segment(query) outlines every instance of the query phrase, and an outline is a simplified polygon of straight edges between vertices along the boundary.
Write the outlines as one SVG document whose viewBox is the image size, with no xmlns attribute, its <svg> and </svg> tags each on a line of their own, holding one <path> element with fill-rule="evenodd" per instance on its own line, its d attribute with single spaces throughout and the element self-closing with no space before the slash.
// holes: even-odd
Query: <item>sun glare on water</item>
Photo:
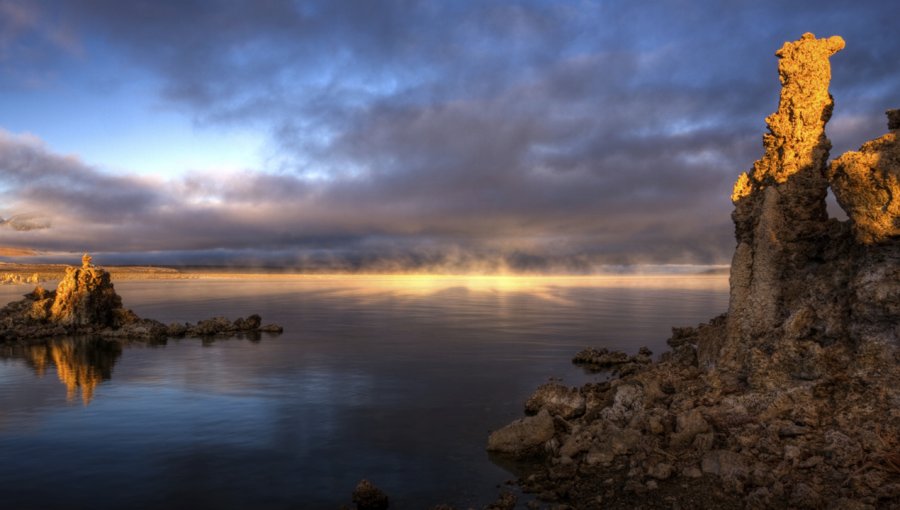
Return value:
<svg viewBox="0 0 900 510">
<path fill-rule="evenodd" d="M 254 280 L 270 284 L 278 282 L 291 283 L 284 289 L 295 288 L 297 284 L 308 290 L 318 290 L 332 294 L 350 297 L 361 297 L 424 298 L 453 290 L 474 293 L 503 294 L 527 294 L 538 298 L 556 302 L 569 301 L 560 296 L 560 290 L 576 288 L 669 288 L 722 290 L 728 287 L 728 275 L 716 274 L 647 274 L 575 276 L 569 275 L 457 275 L 435 274 L 329 274 L 307 275 L 213 273 L 202 275 L 201 279 L 231 279 Z"/>
</svg>

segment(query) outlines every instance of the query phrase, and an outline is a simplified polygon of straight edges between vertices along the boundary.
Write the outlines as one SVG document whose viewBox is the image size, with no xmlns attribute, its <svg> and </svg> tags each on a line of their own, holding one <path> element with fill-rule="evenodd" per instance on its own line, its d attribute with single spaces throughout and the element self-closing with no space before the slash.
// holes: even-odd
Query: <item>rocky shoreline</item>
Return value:
<svg viewBox="0 0 900 510">
<path fill-rule="evenodd" d="M 231 321 L 223 317 L 215 317 L 192 324 L 183 323 L 164 324 L 156 320 L 140 317 L 132 311 L 123 307 L 121 299 L 116 292 L 109 272 L 93 264 L 89 256 L 85 254 L 81 267 L 68 267 L 56 290 L 50 291 L 38 286 L 21 300 L 10 303 L 0 310 L 0 343 L 26 345 L 59 336 L 88 336 L 119 340 L 153 341 L 187 337 L 202 338 L 266 333 L 277 334 L 284 330 L 274 323 L 263 325 L 259 314 Z"/>
<path fill-rule="evenodd" d="M 832 112 L 829 57 L 845 46 L 841 37 L 818 39 L 806 33 L 799 41 L 787 43 L 777 52 L 782 89 L 778 111 L 766 119 L 770 131 L 764 136 L 765 155 L 737 180 L 732 194 L 737 247 L 731 269 L 729 312 L 697 327 L 675 328 L 668 342 L 671 350 L 654 363 L 644 349 L 636 355 L 589 349 L 577 354 L 573 362 L 589 368 L 612 371 L 613 379 L 572 389 L 553 382 L 541 386 L 524 405 L 526 416 L 490 434 L 487 450 L 523 465 L 516 484 L 538 498 L 528 508 L 723 508 L 900 509 L 900 141 L 900 110 L 888 110 L 888 134 L 828 163 L 829 142 L 823 129 Z M 828 217 L 824 200 L 830 188 L 850 219 L 843 222 Z"/>
</svg>

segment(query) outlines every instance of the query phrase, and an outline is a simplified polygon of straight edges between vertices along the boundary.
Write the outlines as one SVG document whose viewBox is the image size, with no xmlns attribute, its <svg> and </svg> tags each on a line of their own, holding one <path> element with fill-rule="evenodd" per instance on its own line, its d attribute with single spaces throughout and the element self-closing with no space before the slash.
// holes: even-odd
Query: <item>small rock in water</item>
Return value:
<svg viewBox="0 0 900 510">
<path fill-rule="evenodd" d="M 283 332 L 283 327 L 275 324 L 268 324 L 260 327 L 257 331 L 268 333 L 275 333 L 279 334 Z"/>
<path fill-rule="evenodd" d="M 388 496 L 371 482 L 363 478 L 357 485 L 352 494 L 352 500 L 358 510 L 386 510 L 389 506 L 389 500 Z"/>
</svg>

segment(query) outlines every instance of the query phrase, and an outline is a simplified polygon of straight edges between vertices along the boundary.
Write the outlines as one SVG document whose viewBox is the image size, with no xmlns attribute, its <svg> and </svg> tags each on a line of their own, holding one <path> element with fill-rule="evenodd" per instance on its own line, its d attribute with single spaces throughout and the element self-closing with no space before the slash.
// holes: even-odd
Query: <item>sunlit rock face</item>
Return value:
<svg viewBox="0 0 900 510">
<path fill-rule="evenodd" d="M 68 267 L 64 278 L 58 285 L 48 319 L 59 324 L 76 326 L 89 325 L 103 327 L 117 326 L 117 318 L 121 315 L 122 303 L 112 284 L 109 272 L 93 266 L 89 260 L 80 268 Z"/>
<path fill-rule="evenodd" d="M 897 137 L 900 129 L 900 110 L 888 110 L 890 133 L 862 145 L 858 152 L 847 152 L 830 165 L 828 175 L 834 193 L 840 205 L 847 213 L 851 221 L 855 238 L 858 242 L 868 244 L 882 242 L 900 237 L 900 142 Z"/>
<path fill-rule="evenodd" d="M 900 112 L 889 111 L 889 134 L 837 159 L 825 172 L 830 145 L 823 129 L 831 113 L 829 57 L 845 45 L 840 38 L 819 39 L 807 33 L 798 41 L 785 44 L 777 55 L 783 88 L 778 111 L 767 119 L 770 132 L 764 137 L 765 153 L 750 172 L 740 175 L 733 194 L 737 247 L 732 266 L 730 312 L 695 328 L 674 328 L 669 351 L 656 363 L 633 363 L 634 370 L 607 381 L 571 389 L 553 384 L 542 387 L 528 400 L 527 412 L 550 414 L 552 436 L 535 433 L 537 422 L 519 421 L 495 432 L 487 447 L 520 457 L 536 445 L 550 456 L 542 471 L 523 477 L 526 491 L 553 494 L 577 508 L 595 506 L 598 487 L 609 487 L 602 501 L 635 501 L 633 505 L 668 506 L 672 497 L 694 508 L 900 508 L 900 242 L 897 232 L 897 131 L 900 127 Z M 826 217 L 825 198 L 830 185 L 850 218 L 844 222 Z M 627 355 L 604 352 L 604 360 L 622 361 Z M 575 359 L 596 358 L 600 351 L 587 350 Z"/>
<path fill-rule="evenodd" d="M 786 43 L 777 53 L 782 87 L 778 111 L 766 118 L 769 131 L 764 137 L 765 154 L 749 172 L 740 175 L 732 193 L 737 246 L 731 268 L 730 306 L 724 333 L 708 363 L 754 386 L 783 384 L 790 380 L 817 380 L 828 370 L 826 362 L 838 355 L 834 343 L 848 352 L 869 339 L 885 345 L 900 345 L 900 333 L 896 318 L 900 312 L 900 249 L 898 234 L 900 150 L 896 138 L 899 115 L 890 112 L 891 133 L 863 145 L 860 151 L 846 154 L 827 166 L 830 144 L 824 130 L 834 105 L 828 90 L 830 75 L 829 58 L 845 46 L 840 36 L 821 39 L 806 33 L 800 40 Z M 845 223 L 827 217 L 825 198 L 830 185 L 849 218 Z"/>
<path fill-rule="evenodd" d="M 850 262 L 854 265 L 846 269 L 851 275 L 849 290 L 849 331 L 855 338 L 874 338 L 900 345 L 900 240 L 900 144 L 897 137 L 900 126 L 900 110 L 888 110 L 888 126 L 891 132 L 877 139 L 864 143 L 858 152 L 849 152 L 836 159 L 829 168 L 828 174 L 834 194 L 848 215 L 855 250 Z"/>
<path fill-rule="evenodd" d="M 844 47 L 844 41 L 839 36 L 819 40 L 807 32 L 799 41 L 786 43 L 776 54 L 779 58 L 779 72 L 782 88 L 778 111 L 766 118 L 769 131 L 763 138 L 765 155 L 754 163 L 751 172 L 740 175 L 732 196 L 735 206 L 733 216 L 738 244 L 732 263 L 729 320 L 729 336 L 734 339 L 753 339 L 768 333 L 784 320 L 790 284 L 811 259 L 820 257 L 818 241 L 827 227 L 825 166 L 831 146 L 823 128 L 832 114 L 833 100 L 827 90 L 831 76 L 829 57 Z"/>
<path fill-rule="evenodd" d="M 114 289 L 109 272 L 92 264 L 90 255 L 85 254 L 80 268 L 68 267 L 65 276 L 55 291 L 48 291 L 40 286 L 20 300 L 12 302 L 0 309 L 0 344 L 6 342 L 27 343 L 38 339 L 72 334 L 101 336 L 108 338 L 139 340 L 163 340 L 168 337 L 206 337 L 247 335 L 258 338 L 259 333 L 278 334 L 284 330 L 276 324 L 263 325 L 259 316 L 255 314 L 232 321 L 222 317 L 199 321 L 196 325 L 175 323 L 167 326 L 158 321 L 140 317 L 130 310 L 123 307 L 121 299 Z"/>
</svg>

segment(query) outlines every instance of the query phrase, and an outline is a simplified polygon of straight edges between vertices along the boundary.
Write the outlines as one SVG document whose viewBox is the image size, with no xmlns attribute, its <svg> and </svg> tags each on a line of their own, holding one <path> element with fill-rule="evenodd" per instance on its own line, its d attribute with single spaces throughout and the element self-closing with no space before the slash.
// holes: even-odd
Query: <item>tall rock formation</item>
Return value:
<svg viewBox="0 0 900 510">
<path fill-rule="evenodd" d="M 838 201 L 849 217 L 851 256 L 847 258 L 852 266 L 842 268 L 849 276 L 846 314 L 848 335 L 859 340 L 875 340 L 900 347 L 900 141 L 897 134 L 900 129 L 900 110 L 887 110 L 889 133 L 877 139 L 864 143 L 858 152 L 849 152 L 834 160 L 827 171 L 831 187 Z"/>
<path fill-rule="evenodd" d="M 733 217 L 738 245 L 734 254 L 731 271 L 731 289 L 728 328 L 728 342 L 733 349 L 740 351 L 743 343 L 768 335 L 784 321 L 797 297 L 794 288 L 802 269 L 821 255 L 818 241 L 827 227 L 825 167 L 831 145 L 823 130 L 832 113 L 833 100 L 827 89 L 831 77 L 829 57 L 844 48 L 844 41 L 839 36 L 817 40 L 813 34 L 806 33 L 797 42 L 787 42 L 775 53 L 780 59 L 778 68 L 782 87 L 778 111 L 766 118 L 769 131 L 763 138 L 765 153 L 749 173 L 740 174 L 731 197 L 735 205 Z M 741 358 L 740 352 L 733 352 L 728 358 Z"/>
<path fill-rule="evenodd" d="M 754 386 L 783 384 L 784 378 L 816 380 L 818 374 L 797 367 L 818 366 L 829 355 L 822 349 L 837 342 L 852 350 L 868 339 L 899 344 L 900 332 L 896 328 L 900 288 L 898 245 L 900 201 L 900 147 L 897 143 L 898 114 L 889 111 L 892 132 L 863 146 L 859 152 L 845 154 L 828 167 L 827 161 L 831 145 L 823 130 L 832 113 L 833 101 L 828 91 L 830 76 L 829 58 L 845 46 L 840 36 L 820 40 L 807 32 L 799 41 L 786 43 L 777 53 L 782 87 L 778 111 L 766 118 L 769 132 L 763 136 L 765 155 L 737 179 L 732 195 L 737 246 L 732 263 L 729 311 L 724 334 L 711 340 L 719 344 L 704 350 L 714 354 L 700 361 L 717 367 L 721 373 Z M 846 222 L 828 218 L 825 199 L 830 185 L 850 220 Z"/>
<path fill-rule="evenodd" d="M 65 276 L 58 286 L 47 318 L 52 322 L 66 326 L 82 326 L 111 327 L 118 326 L 123 312 L 121 299 L 115 290 L 108 272 L 93 265 L 87 253 L 82 260 L 82 268 L 67 267 Z"/>
<path fill-rule="evenodd" d="M 599 496 L 613 508 L 669 507 L 673 498 L 690 508 L 900 508 L 900 197 L 900 110 L 888 111 L 890 133 L 826 165 L 830 144 L 823 130 L 834 105 L 828 91 L 829 57 L 845 46 L 841 38 L 818 39 L 806 33 L 799 41 L 787 43 L 777 52 L 782 89 L 778 111 L 767 118 L 769 133 L 764 136 L 765 155 L 735 185 L 733 196 L 737 247 L 732 264 L 729 312 L 695 328 L 674 328 L 669 351 L 656 363 L 629 362 L 626 355 L 605 354 L 622 362 L 617 378 L 572 389 L 557 384 L 539 388 L 526 405 L 526 413 L 535 414 L 493 433 L 488 449 L 518 455 L 545 452 L 544 469 L 523 476 L 523 488 L 583 508 L 595 507 Z M 829 186 L 848 215 L 846 222 L 828 218 L 825 201 Z M 534 424 L 551 423 L 546 433 L 534 435 Z M 559 402 L 578 402 L 578 407 L 561 406 Z"/>
</svg>

